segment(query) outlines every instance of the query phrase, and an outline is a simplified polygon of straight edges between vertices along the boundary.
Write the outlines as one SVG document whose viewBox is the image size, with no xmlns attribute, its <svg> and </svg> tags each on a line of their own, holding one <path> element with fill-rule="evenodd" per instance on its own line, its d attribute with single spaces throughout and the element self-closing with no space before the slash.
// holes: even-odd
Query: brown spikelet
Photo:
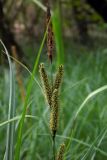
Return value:
<svg viewBox="0 0 107 160">
<path fill-rule="evenodd" d="M 55 136 L 57 130 L 58 124 L 58 114 L 59 110 L 58 97 L 58 91 L 56 88 L 53 92 L 52 97 L 52 106 L 50 116 L 50 129 L 54 140 Z"/>
<path fill-rule="evenodd" d="M 41 65 L 40 63 L 39 69 L 41 81 L 42 82 L 45 94 L 45 96 L 49 106 L 51 107 L 51 100 L 52 94 L 51 89 L 48 78 L 47 74 L 44 67 L 44 66 L 43 62 Z"/>
<path fill-rule="evenodd" d="M 52 90 L 57 89 L 59 90 L 60 86 L 62 81 L 63 75 L 64 70 L 63 65 L 60 65 L 57 72 L 54 83 L 53 88 Z"/>
<path fill-rule="evenodd" d="M 61 144 L 58 154 L 56 160 L 63 160 L 64 158 L 64 156 L 65 144 Z"/>
<path fill-rule="evenodd" d="M 48 3 L 47 8 L 47 16 L 46 20 L 47 30 L 47 49 L 48 57 L 51 63 L 52 63 L 53 55 L 53 46 L 54 48 L 53 39 L 53 32 L 51 18 L 51 16 L 50 7 Z"/>
</svg>

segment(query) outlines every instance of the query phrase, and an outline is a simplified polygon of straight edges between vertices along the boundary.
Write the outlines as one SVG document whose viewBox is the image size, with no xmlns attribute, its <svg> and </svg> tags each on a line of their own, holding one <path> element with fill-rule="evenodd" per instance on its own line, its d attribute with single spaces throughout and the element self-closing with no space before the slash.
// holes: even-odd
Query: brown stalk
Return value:
<svg viewBox="0 0 107 160">
<path fill-rule="evenodd" d="M 48 58 L 51 63 L 52 63 L 53 57 L 53 50 L 54 46 L 53 39 L 53 31 L 52 27 L 51 14 L 49 3 L 47 3 L 47 14 L 46 19 L 47 33 L 47 48 Z"/>
</svg>

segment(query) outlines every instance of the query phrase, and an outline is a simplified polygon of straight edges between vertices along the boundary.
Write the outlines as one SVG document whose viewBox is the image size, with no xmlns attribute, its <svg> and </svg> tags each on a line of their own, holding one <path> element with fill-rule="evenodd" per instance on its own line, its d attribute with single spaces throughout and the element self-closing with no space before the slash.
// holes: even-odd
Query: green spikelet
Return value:
<svg viewBox="0 0 107 160">
<path fill-rule="evenodd" d="M 60 65 L 57 72 L 54 83 L 53 88 L 53 92 L 54 90 L 55 89 L 59 89 L 61 84 L 64 70 L 63 65 Z"/>
<path fill-rule="evenodd" d="M 59 109 L 58 100 L 58 91 L 59 90 L 55 89 L 52 95 L 52 107 L 50 115 L 50 129 L 54 140 L 56 132 L 57 131 L 58 123 L 58 113 Z"/>
<path fill-rule="evenodd" d="M 39 69 L 41 81 L 42 82 L 45 93 L 45 96 L 49 106 L 51 107 L 51 101 L 52 93 L 51 89 L 48 78 L 47 74 L 45 70 L 44 65 L 42 62 L 39 67 Z"/>
<path fill-rule="evenodd" d="M 61 144 L 58 154 L 56 160 L 63 160 L 64 158 L 64 156 L 65 144 Z"/>
</svg>

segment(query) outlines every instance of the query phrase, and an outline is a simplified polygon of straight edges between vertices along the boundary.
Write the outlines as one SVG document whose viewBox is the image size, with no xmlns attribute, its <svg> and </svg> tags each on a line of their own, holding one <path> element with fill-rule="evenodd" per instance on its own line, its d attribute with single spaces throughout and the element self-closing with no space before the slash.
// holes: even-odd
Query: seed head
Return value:
<svg viewBox="0 0 107 160">
<path fill-rule="evenodd" d="M 55 81 L 53 86 L 53 90 L 56 89 L 60 90 L 58 89 L 60 88 L 63 76 L 63 74 L 64 70 L 63 65 L 60 65 L 57 72 L 55 79 Z"/>
<path fill-rule="evenodd" d="M 47 16 L 46 21 L 47 25 L 46 23 L 47 27 L 47 47 L 48 57 L 52 64 L 53 52 L 54 45 L 53 40 L 53 32 L 51 18 L 51 16 L 50 7 L 48 3 L 47 8 Z"/>
<path fill-rule="evenodd" d="M 64 156 L 65 144 L 61 144 L 58 154 L 56 160 L 63 160 Z"/>
<path fill-rule="evenodd" d="M 39 69 L 41 81 L 43 85 L 45 96 L 48 103 L 51 108 L 51 100 L 52 94 L 51 89 L 48 78 L 47 74 L 44 67 L 44 66 L 43 62 L 42 65 L 41 63 Z"/>
<path fill-rule="evenodd" d="M 50 116 L 50 129 L 53 137 L 54 139 L 57 130 L 58 124 L 58 114 L 59 110 L 58 99 L 58 91 L 59 90 L 55 89 L 52 95 L 52 106 Z"/>
</svg>

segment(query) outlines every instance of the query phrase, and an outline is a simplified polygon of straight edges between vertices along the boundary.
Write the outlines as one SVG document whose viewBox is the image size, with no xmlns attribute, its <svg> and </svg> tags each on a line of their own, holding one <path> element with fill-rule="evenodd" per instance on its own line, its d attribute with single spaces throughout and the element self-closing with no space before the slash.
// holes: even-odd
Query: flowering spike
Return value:
<svg viewBox="0 0 107 160">
<path fill-rule="evenodd" d="M 57 131 L 58 123 L 58 114 L 59 110 L 58 99 L 58 91 L 59 90 L 55 89 L 52 95 L 52 106 L 50 116 L 50 129 L 54 140 L 56 132 Z"/>
<path fill-rule="evenodd" d="M 40 76 L 43 86 L 45 92 L 45 96 L 48 103 L 51 108 L 51 100 L 52 94 L 51 89 L 48 78 L 47 74 L 44 67 L 44 66 L 43 62 L 42 65 L 41 63 L 39 68 Z"/>
<path fill-rule="evenodd" d="M 64 69 L 63 70 L 63 65 L 60 65 L 57 72 L 55 79 L 54 85 L 53 86 L 53 90 L 56 89 L 58 89 L 59 90 L 62 80 Z"/>
<path fill-rule="evenodd" d="M 50 7 L 48 3 L 47 8 L 47 16 L 46 21 L 47 25 L 46 23 L 47 27 L 47 47 L 48 57 L 51 63 L 52 63 L 53 55 L 53 46 L 54 48 L 53 39 L 53 32 L 51 18 L 51 16 Z"/>
<path fill-rule="evenodd" d="M 65 144 L 61 144 L 58 154 L 56 160 L 63 160 L 64 158 L 64 156 Z"/>
</svg>

